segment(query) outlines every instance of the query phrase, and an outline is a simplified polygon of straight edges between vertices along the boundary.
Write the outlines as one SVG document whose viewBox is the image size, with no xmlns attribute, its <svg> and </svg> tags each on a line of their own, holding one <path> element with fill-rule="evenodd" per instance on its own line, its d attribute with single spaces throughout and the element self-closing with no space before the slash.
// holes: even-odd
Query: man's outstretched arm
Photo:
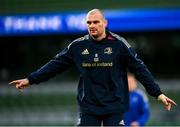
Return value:
<svg viewBox="0 0 180 127">
<path fill-rule="evenodd" d="M 73 61 L 71 55 L 70 51 L 69 53 L 69 48 L 65 48 L 63 51 L 56 55 L 54 59 L 51 60 L 46 64 L 36 71 L 32 73 L 27 77 L 23 79 L 15 80 L 10 82 L 9 84 L 11 84 L 15 85 L 17 89 L 23 89 L 30 85 L 35 84 L 42 83 L 40 82 L 46 81 L 52 77 L 54 77 L 57 73 L 61 73 L 66 70 L 66 69 L 72 65 Z"/>
<path fill-rule="evenodd" d="M 168 111 L 170 111 L 172 105 L 177 105 L 174 101 L 166 96 L 162 93 L 158 84 L 156 83 L 155 82 L 153 77 L 151 73 L 141 59 L 139 59 L 137 54 L 136 53 L 131 47 L 126 47 L 128 46 L 123 45 L 124 48 L 123 49 L 124 58 L 126 62 L 126 65 L 128 65 L 128 68 L 131 72 L 135 74 L 135 76 L 141 83 L 145 88 L 149 95 L 153 96 L 157 98 L 163 103 Z"/>
</svg>

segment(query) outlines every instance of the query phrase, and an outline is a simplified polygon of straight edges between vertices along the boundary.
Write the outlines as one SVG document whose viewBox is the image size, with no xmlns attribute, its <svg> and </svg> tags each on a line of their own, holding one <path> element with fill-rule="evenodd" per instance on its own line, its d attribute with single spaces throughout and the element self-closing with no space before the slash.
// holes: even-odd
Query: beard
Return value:
<svg viewBox="0 0 180 127">
<path fill-rule="evenodd" d="M 97 37 L 98 39 L 99 35 L 95 35 L 91 34 L 92 37 L 96 39 Z"/>
<path fill-rule="evenodd" d="M 96 39 L 97 38 L 100 36 L 98 32 L 95 32 L 89 31 L 89 33 L 92 37 Z"/>
<path fill-rule="evenodd" d="M 102 36 L 104 36 L 103 32 L 99 31 L 95 29 L 94 30 L 92 29 L 93 30 L 89 29 L 88 31 L 91 37 L 95 39 L 93 40 L 98 40 L 102 38 Z"/>
</svg>

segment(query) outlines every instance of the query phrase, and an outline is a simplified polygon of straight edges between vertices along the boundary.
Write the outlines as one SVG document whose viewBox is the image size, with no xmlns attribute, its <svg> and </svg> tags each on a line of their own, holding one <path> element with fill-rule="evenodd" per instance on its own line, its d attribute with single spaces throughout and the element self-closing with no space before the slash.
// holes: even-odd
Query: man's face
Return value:
<svg viewBox="0 0 180 127">
<path fill-rule="evenodd" d="M 86 21 L 87 25 L 89 34 L 93 37 L 96 38 L 100 37 L 101 36 L 102 36 L 105 31 L 106 25 L 107 27 L 107 23 L 106 21 L 101 14 L 97 12 L 98 13 L 92 13 L 88 15 L 87 14 Z"/>
</svg>

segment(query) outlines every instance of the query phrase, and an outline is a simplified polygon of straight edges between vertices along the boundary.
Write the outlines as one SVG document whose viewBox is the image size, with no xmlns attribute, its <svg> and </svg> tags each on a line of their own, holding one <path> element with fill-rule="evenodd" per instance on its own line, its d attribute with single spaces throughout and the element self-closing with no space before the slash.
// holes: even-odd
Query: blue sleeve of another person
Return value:
<svg viewBox="0 0 180 127">
<path fill-rule="evenodd" d="M 149 118 L 150 114 L 149 109 L 149 105 L 147 97 L 142 91 L 138 90 L 131 92 L 130 93 L 130 106 L 129 111 L 125 113 L 125 118 L 124 116 L 125 124 L 128 126 L 130 126 L 132 122 L 134 122 L 135 121 L 139 123 L 139 126 L 142 126 L 146 124 Z"/>
<path fill-rule="evenodd" d="M 148 100 L 146 95 L 144 94 L 146 93 L 142 93 L 139 95 L 142 95 L 138 97 L 140 97 L 140 104 L 141 108 L 139 109 L 141 113 L 141 114 L 138 119 L 139 120 L 137 120 L 140 126 L 142 126 L 146 124 L 148 120 L 150 115 L 149 106 Z"/>
</svg>

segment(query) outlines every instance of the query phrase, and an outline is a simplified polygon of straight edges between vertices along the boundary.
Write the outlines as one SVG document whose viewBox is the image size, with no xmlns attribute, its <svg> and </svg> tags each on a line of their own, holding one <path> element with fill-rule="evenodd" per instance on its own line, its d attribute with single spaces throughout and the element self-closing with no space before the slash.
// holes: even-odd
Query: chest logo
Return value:
<svg viewBox="0 0 180 127">
<path fill-rule="evenodd" d="M 98 62 L 99 60 L 98 54 L 96 53 L 94 58 L 94 62 Z"/>
<path fill-rule="evenodd" d="M 112 52 L 112 48 L 110 47 L 108 47 L 104 49 L 104 54 L 111 54 Z"/>
<path fill-rule="evenodd" d="M 88 49 L 86 49 L 80 54 L 84 55 L 88 55 L 89 53 Z"/>
</svg>

